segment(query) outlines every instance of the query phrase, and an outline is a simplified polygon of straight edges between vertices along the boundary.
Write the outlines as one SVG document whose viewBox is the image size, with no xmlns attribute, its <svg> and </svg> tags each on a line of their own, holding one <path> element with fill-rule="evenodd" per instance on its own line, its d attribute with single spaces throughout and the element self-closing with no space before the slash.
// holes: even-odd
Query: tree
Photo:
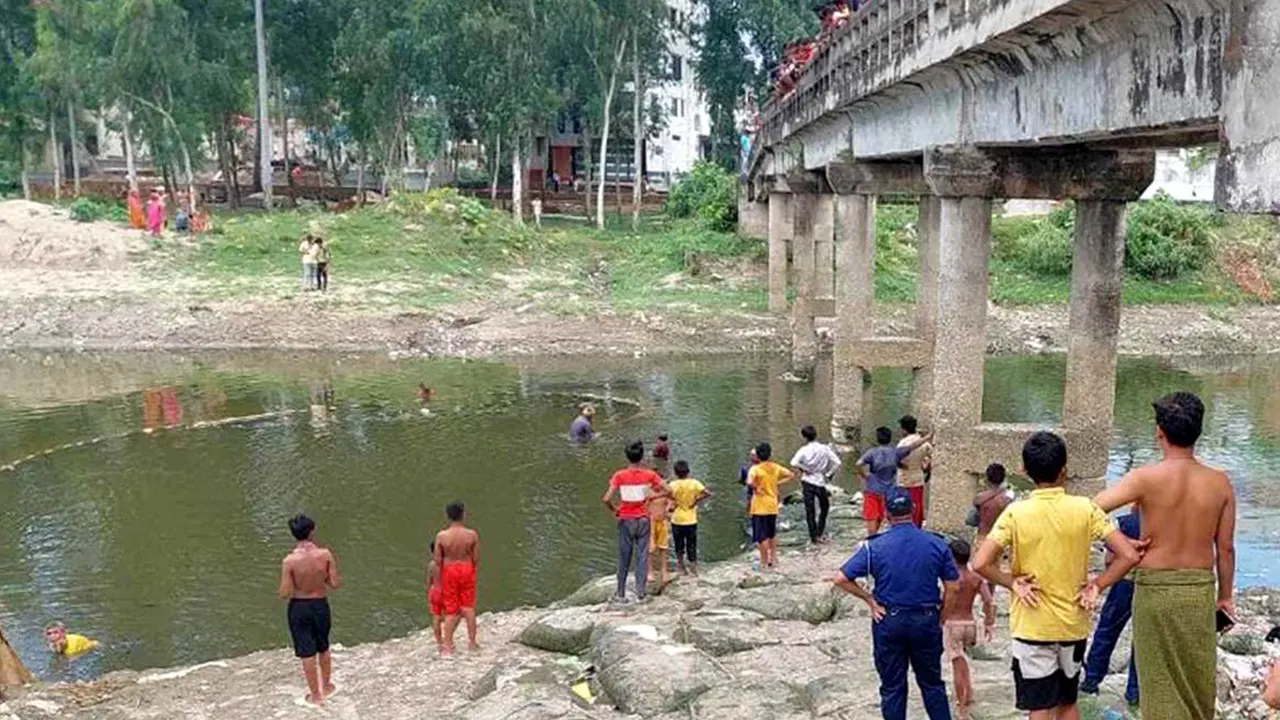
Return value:
<svg viewBox="0 0 1280 720">
<path fill-rule="evenodd" d="M 264 208 L 269 210 L 272 205 L 272 184 L 273 180 L 271 123 L 268 105 L 268 86 L 265 20 L 262 0 L 254 0 L 256 53 L 257 61 L 257 127 L 261 168 L 261 178 Z"/>
<path fill-rule="evenodd" d="M 750 64 L 746 61 L 747 49 L 743 42 L 741 0 L 706 0 L 706 17 L 698 28 L 699 58 L 695 69 L 697 81 L 707 99 L 711 129 L 712 159 L 727 170 L 735 170 L 737 163 L 737 136 L 734 118 L 740 99 L 752 76 Z"/>
<path fill-rule="evenodd" d="M 1 0 L 0 7 L 3 15 L 0 19 L 0 175 L 4 174 L 3 158 L 16 158 L 24 197 L 29 200 L 31 196 L 29 174 L 31 153 L 39 144 L 43 136 L 40 120 L 43 105 L 37 81 L 30 69 L 30 58 L 35 49 L 35 17 L 29 5 L 21 0 Z"/>
</svg>

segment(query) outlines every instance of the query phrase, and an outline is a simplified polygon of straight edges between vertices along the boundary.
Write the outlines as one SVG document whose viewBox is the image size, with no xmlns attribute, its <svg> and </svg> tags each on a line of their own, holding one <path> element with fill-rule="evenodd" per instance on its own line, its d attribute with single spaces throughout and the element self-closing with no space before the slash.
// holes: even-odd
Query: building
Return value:
<svg viewBox="0 0 1280 720">
<path fill-rule="evenodd" d="M 695 75 L 696 51 L 688 36 L 699 17 L 700 7 L 695 0 L 667 0 L 667 51 L 660 76 L 649 79 L 647 108 L 657 106 L 662 119 L 653 135 L 645 141 L 643 172 L 651 187 L 666 190 L 676 178 L 692 169 L 695 163 L 709 154 L 710 123 L 705 98 L 697 85 Z M 527 181 L 530 188 L 544 187 L 554 173 L 567 185 L 575 178 L 584 176 L 587 165 L 581 119 L 565 111 L 547 131 L 535 137 L 527 163 Z M 631 127 L 619 127 L 616 122 L 619 115 L 616 111 L 603 176 L 606 182 L 632 183 L 636 175 Z M 614 100 L 615 107 L 629 109 L 633 102 L 634 85 L 629 78 Z M 599 180 L 599 137 L 592 137 L 590 162 L 593 176 Z"/>
</svg>

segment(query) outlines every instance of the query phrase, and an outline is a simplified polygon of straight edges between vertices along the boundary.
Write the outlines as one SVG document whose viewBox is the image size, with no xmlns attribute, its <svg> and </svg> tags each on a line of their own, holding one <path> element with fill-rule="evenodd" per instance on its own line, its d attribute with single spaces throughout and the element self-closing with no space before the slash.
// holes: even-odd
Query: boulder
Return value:
<svg viewBox="0 0 1280 720">
<path fill-rule="evenodd" d="M 695 699 L 683 714 L 683 718 L 695 717 L 699 720 L 810 720 L 812 715 L 804 706 L 804 699 L 785 684 L 750 682 L 731 682 L 718 685 Z"/>
<path fill-rule="evenodd" d="M 572 607 L 594 605 L 606 603 L 614 596 L 616 589 L 616 576 L 606 576 L 586 583 L 563 600 L 555 604 L 559 607 Z M 631 583 L 627 583 L 630 592 Z"/>
<path fill-rule="evenodd" d="M 683 617 L 673 636 L 677 641 L 693 645 L 713 656 L 721 656 L 753 649 L 759 647 L 779 644 L 780 640 L 772 635 L 762 624 L 763 617 L 753 612 L 733 609 L 714 609 Z"/>
<path fill-rule="evenodd" d="M 830 508 L 828 515 L 828 521 L 836 520 L 839 521 L 863 521 L 862 511 L 853 505 L 845 504 L 843 505 L 835 505 Z"/>
<path fill-rule="evenodd" d="M 768 619 L 781 620 L 802 620 L 815 625 L 832 619 L 836 612 L 836 601 L 832 585 L 825 583 L 776 584 L 758 588 L 736 589 L 730 592 L 724 601 L 726 605 L 756 612 Z"/>
<path fill-rule="evenodd" d="M 842 673 L 820 677 L 809 682 L 803 688 L 805 700 L 814 717 L 874 717 L 879 713 L 879 693 L 878 684 L 875 678 L 859 677 L 849 674 Z"/>
<path fill-rule="evenodd" d="M 662 636 L 655 626 L 638 623 L 616 626 L 598 626 L 592 638 L 592 655 L 597 671 L 596 678 L 602 690 L 621 711 L 648 717 L 685 708 L 695 698 L 726 678 L 710 659 L 696 648 Z"/>
<path fill-rule="evenodd" d="M 1263 638 L 1254 634 L 1236 632 L 1223 635 L 1219 638 L 1218 645 L 1225 652 L 1240 656 L 1254 656 L 1266 654 L 1266 645 Z"/>
<path fill-rule="evenodd" d="M 526 626 L 519 636 L 519 640 L 522 644 L 539 649 L 566 654 L 578 654 L 588 649 L 592 631 L 596 623 L 593 615 L 582 607 L 568 607 L 545 614 Z"/>
</svg>

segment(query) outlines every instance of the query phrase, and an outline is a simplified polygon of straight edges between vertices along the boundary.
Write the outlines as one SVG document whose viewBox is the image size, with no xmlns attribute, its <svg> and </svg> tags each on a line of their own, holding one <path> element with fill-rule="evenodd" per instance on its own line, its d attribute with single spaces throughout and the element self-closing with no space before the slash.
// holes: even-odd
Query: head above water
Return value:
<svg viewBox="0 0 1280 720">
<path fill-rule="evenodd" d="M 917 433 L 918 428 L 918 420 L 912 415 L 904 415 L 899 421 L 900 428 L 908 435 Z"/>
<path fill-rule="evenodd" d="M 887 427 L 880 427 L 876 429 L 876 441 L 878 445 L 887 445 L 891 443 L 892 439 L 892 431 Z"/>
<path fill-rule="evenodd" d="M 588 419 L 593 418 L 596 412 L 594 406 L 590 403 L 583 403 L 580 407 L 580 414 Z"/>
<path fill-rule="evenodd" d="M 1050 432 L 1041 431 L 1035 433 L 1025 442 L 1022 452 L 1022 461 L 1026 473 L 1036 485 L 1056 485 L 1066 480 L 1067 451 L 1066 445 L 1062 438 Z"/>
<path fill-rule="evenodd" d="M 685 460 L 677 460 L 673 467 L 673 470 L 678 479 L 684 479 L 688 477 L 690 473 L 690 468 L 688 464 Z"/>
<path fill-rule="evenodd" d="M 1202 402 L 1195 394 L 1179 390 L 1153 402 L 1153 406 L 1157 428 L 1157 440 L 1163 444 L 1183 449 L 1193 448 L 1202 432 L 1205 408 Z"/>
<path fill-rule="evenodd" d="M 460 502 L 452 502 L 446 506 L 445 511 L 447 518 L 452 522 L 460 522 L 463 520 L 465 512 L 464 504 Z"/>
<path fill-rule="evenodd" d="M 803 439 L 807 442 L 812 442 L 816 441 L 817 435 L 816 429 L 811 425 L 805 425 L 800 429 L 800 433 Z"/>
<path fill-rule="evenodd" d="M 986 468 L 985 473 L 987 483 L 993 486 L 1002 486 L 1006 479 L 1006 469 L 1001 463 L 992 463 Z"/>
<path fill-rule="evenodd" d="M 290 531 L 297 541 L 301 541 L 311 539 L 315 529 L 315 522 L 305 514 L 299 513 L 289 521 Z"/>
<path fill-rule="evenodd" d="M 971 548 L 968 542 L 959 538 L 955 538 L 949 543 L 949 547 L 956 565 L 962 567 L 969 562 L 971 555 Z"/>
<path fill-rule="evenodd" d="M 755 451 L 756 459 L 760 462 L 765 462 L 771 459 L 772 449 L 770 443 L 766 442 L 762 442 L 756 446 Z"/>
<path fill-rule="evenodd" d="M 624 452 L 627 459 L 630 463 L 635 464 L 639 463 L 643 460 L 645 452 L 643 442 L 637 440 L 627 445 Z"/>
<path fill-rule="evenodd" d="M 669 440 L 669 435 L 666 433 L 661 433 L 656 436 L 659 441 L 666 442 Z"/>
</svg>

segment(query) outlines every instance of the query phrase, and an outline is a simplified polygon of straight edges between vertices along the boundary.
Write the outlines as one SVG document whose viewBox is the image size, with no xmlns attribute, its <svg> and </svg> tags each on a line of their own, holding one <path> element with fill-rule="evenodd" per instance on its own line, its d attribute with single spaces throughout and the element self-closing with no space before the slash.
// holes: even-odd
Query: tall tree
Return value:
<svg viewBox="0 0 1280 720">
<path fill-rule="evenodd" d="M 256 54 L 257 60 L 257 115 L 258 139 L 260 148 L 261 178 L 264 208 L 270 209 L 272 204 L 272 191 L 273 171 L 271 162 L 272 156 L 272 144 L 271 123 L 268 105 L 268 82 L 267 70 L 268 64 L 265 23 L 263 0 L 254 0 Z"/>
<path fill-rule="evenodd" d="M 695 78 L 706 97 L 710 116 L 712 156 L 715 162 L 728 170 L 736 169 L 737 137 L 734 118 L 743 92 L 752 78 L 752 68 L 746 59 L 747 51 L 743 41 L 743 14 L 740 0 L 705 0 L 706 14 L 698 29 L 699 51 Z"/>
</svg>

